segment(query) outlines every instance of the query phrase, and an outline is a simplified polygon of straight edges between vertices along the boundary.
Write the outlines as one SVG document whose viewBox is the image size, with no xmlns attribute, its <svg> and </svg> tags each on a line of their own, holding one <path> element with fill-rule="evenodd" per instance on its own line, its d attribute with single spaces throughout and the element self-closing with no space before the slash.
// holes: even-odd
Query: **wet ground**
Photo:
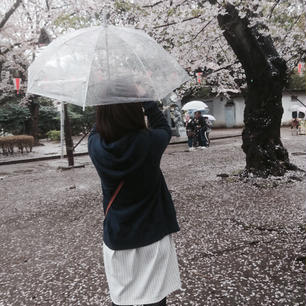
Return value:
<svg viewBox="0 0 306 306">
<path fill-rule="evenodd" d="M 14 148 L 14 154 L 3 155 L 0 150 L 0 166 L 6 164 L 13 162 L 27 161 L 37 159 L 45 160 L 49 158 L 56 157 L 60 157 L 66 153 L 65 148 L 65 144 L 63 144 L 63 151 L 60 141 L 51 141 L 47 139 L 40 139 L 40 145 L 33 148 L 31 152 L 23 153 L 18 152 L 17 148 Z M 242 130 L 241 128 L 229 128 L 225 129 L 213 129 L 211 133 L 210 132 L 210 137 L 212 140 L 223 139 L 227 137 L 234 137 L 241 136 Z M 80 136 L 74 136 L 73 141 L 75 148 L 74 152 L 76 155 L 85 153 L 88 151 L 87 146 L 87 136 L 84 137 Z M 171 139 L 171 144 L 178 143 L 187 142 L 187 137 L 177 137 L 173 136 Z"/>
<path fill-rule="evenodd" d="M 244 168 L 244 156 L 239 138 L 212 141 L 210 149 L 188 152 L 185 144 L 169 146 L 162 160 L 161 166 L 176 206 L 181 231 L 174 235 L 178 253 L 183 289 L 170 295 L 168 300 L 170 305 L 305 305 L 305 259 L 306 255 L 305 238 L 306 231 L 305 222 L 306 178 L 303 172 L 289 172 L 282 178 L 273 177 L 268 180 L 252 178 L 242 181 L 235 175 Z M 76 164 L 84 167 L 67 170 L 58 168 L 66 165 L 67 161 L 55 160 L 0 166 L 0 259 L 0 306 L 18 305 L 109 305 L 108 290 L 104 272 L 101 244 L 102 221 L 100 181 L 87 155 L 76 159 Z M 306 136 L 292 136 L 284 129 L 282 139 L 290 154 L 291 161 L 306 171 Z"/>
</svg>

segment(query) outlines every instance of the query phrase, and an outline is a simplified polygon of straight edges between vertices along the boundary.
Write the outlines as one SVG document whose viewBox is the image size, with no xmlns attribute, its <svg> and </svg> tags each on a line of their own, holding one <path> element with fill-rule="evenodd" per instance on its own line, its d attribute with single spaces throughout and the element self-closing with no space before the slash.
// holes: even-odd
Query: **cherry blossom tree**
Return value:
<svg viewBox="0 0 306 306">
<path fill-rule="evenodd" d="M 28 132 L 34 136 L 35 142 L 38 145 L 38 131 L 39 109 L 38 97 L 33 95 L 25 96 L 27 76 L 27 69 L 31 62 L 35 57 L 41 46 L 50 42 L 50 38 L 45 30 L 46 27 L 50 32 L 55 28 L 51 26 L 53 20 L 57 15 L 57 10 L 52 7 L 57 2 L 49 0 L 44 1 L 36 0 L 18 0 L 14 1 L 4 0 L 0 10 L 2 18 L 0 22 L 0 34 L 1 38 L 0 53 L 0 105 L 16 99 L 29 108 L 31 115 L 31 123 Z M 20 93 L 17 97 L 14 87 L 13 78 L 17 77 L 21 79 L 21 89 Z"/>
<path fill-rule="evenodd" d="M 240 92 L 244 94 L 246 104 L 244 118 L 243 143 L 242 147 L 246 155 L 246 175 L 251 172 L 261 176 L 276 175 L 283 175 L 287 169 L 296 169 L 289 161 L 287 150 L 283 146 L 280 137 L 280 125 L 283 112 L 282 105 L 282 92 L 287 83 L 288 73 L 301 59 L 305 60 L 305 39 L 303 5 L 302 1 L 249 1 L 237 0 L 225 1 L 210 0 L 208 1 L 159 1 L 143 6 L 152 10 L 155 19 L 149 27 L 143 20 L 141 26 L 153 32 L 158 37 L 163 38 L 165 46 L 172 50 L 191 71 L 200 68 L 204 73 L 207 82 L 217 94 L 227 95 Z M 165 10 L 166 3 L 169 7 L 165 14 L 161 13 Z"/>
<path fill-rule="evenodd" d="M 281 175 L 292 166 L 289 161 L 287 152 L 280 141 L 280 120 L 282 115 L 281 96 L 289 75 L 300 61 L 305 60 L 305 27 L 304 4 L 302 0 L 159 0 L 108 0 L 102 1 L 86 0 L 24 0 L 20 1 L 4 0 L 6 7 L 1 11 L 4 20 L 15 3 L 20 4 L 5 22 L 6 30 L 0 29 L 0 35 L 6 35 L 5 46 L 1 46 L 1 57 L 7 48 L 12 52 L 5 52 L 6 65 L 13 70 L 25 60 L 15 60 L 27 56 L 30 63 L 29 54 L 34 55 L 41 28 L 46 27 L 53 38 L 65 32 L 82 27 L 101 24 L 106 13 L 110 16 L 109 23 L 133 26 L 144 30 L 153 37 L 178 59 L 182 66 L 193 76 L 195 71 L 203 71 L 203 81 L 198 85 L 195 77 L 182 88 L 181 93 L 191 88 L 206 87 L 214 94 L 229 97 L 233 94 L 243 93 L 246 102 L 245 115 L 245 126 L 243 134 L 243 149 L 246 154 L 246 171 L 264 175 L 272 174 Z M 0 92 L 0 102 L 4 92 L 11 92 L 12 88 L 2 78 Z M 24 73 L 26 68 L 20 68 Z"/>
</svg>

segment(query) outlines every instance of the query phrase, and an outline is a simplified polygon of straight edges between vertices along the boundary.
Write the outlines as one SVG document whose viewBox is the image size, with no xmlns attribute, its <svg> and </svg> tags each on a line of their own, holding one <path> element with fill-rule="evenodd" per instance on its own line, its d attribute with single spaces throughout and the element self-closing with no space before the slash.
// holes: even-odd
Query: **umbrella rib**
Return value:
<svg viewBox="0 0 306 306">
<path fill-rule="evenodd" d="M 57 39 L 52 42 L 51 43 L 49 46 L 53 45 L 52 46 L 56 45 L 60 46 L 61 44 L 66 45 L 67 45 L 67 41 L 68 42 L 83 34 L 84 34 L 85 31 L 86 33 L 85 29 L 80 29 L 78 33 L 72 37 L 71 37 L 67 40 L 63 42 L 60 41 L 61 36 L 60 38 L 59 36 L 59 40 Z M 39 68 L 34 75 L 34 76 L 31 77 L 32 80 L 34 80 L 36 76 L 37 75 L 39 74 L 41 70 Z M 46 55 L 45 54 L 46 52 L 45 53 L 41 54 L 41 60 L 45 60 Z M 34 63 L 37 65 L 34 60 L 34 62 L 28 67 L 28 74 L 31 67 Z M 34 93 L 31 92 L 31 89 L 27 88 L 27 92 L 34 94 Z M 99 27 L 93 27 L 93 31 L 97 29 Z M 85 99 L 87 94 L 87 89 L 86 92 Z M 50 50 L 46 48 L 46 51 L 47 51 Z"/>
<path fill-rule="evenodd" d="M 86 87 L 83 104 L 83 109 L 84 111 L 85 107 L 88 91 L 89 85 L 89 80 L 92 68 L 92 64 L 95 56 L 95 51 L 97 47 L 97 42 L 99 38 L 100 35 L 97 35 L 96 42 L 94 46 L 95 46 L 93 51 L 91 60 L 90 62 L 88 74 L 86 80 Z"/>
<path fill-rule="evenodd" d="M 124 38 L 122 38 L 119 34 L 118 37 L 121 41 L 125 42 L 124 43 L 131 52 L 136 56 L 142 67 L 144 75 L 145 73 L 146 75 L 146 69 L 142 61 L 136 52 L 131 48 L 130 47 L 128 43 L 126 42 Z M 155 88 L 152 82 L 151 78 L 149 78 L 149 80 L 151 84 L 152 88 L 155 91 L 153 92 L 158 92 L 155 89 Z M 160 101 L 160 97 L 158 93 L 158 98 Z"/>
<path fill-rule="evenodd" d="M 124 99 L 128 102 L 132 99 L 139 101 L 149 101 L 161 99 L 173 86 L 173 90 L 186 79 L 178 68 L 176 63 L 166 57 L 164 61 L 169 60 L 171 73 L 166 68 L 168 64 L 161 61 L 160 49 L 167 53 L 159 45 L 159 49 L 155 46 L 156 42 L 144 32 L 110 26 L 107 30 L 100 27 L 95 27 L 86 34 L 87 28 L 82 30 L 76 34 L 69 35 L 58 40 L 49 51 L 42 53 L 41 60 L 35 61 L 29 68 L 28 74 L 32 73 L 29 83 L 28 93 L 40 91 L 40 95 L 52 97 L 56 95 L 58 99 L 82 106 L 91 105 L 103 103 L 112 103 L 111 98 L 115 99 L 115 103 Z M 114 91 L 112 79 L 116 82 L 117 72 L 123 73 L 127 81 L 119 80 L 116 89 L 119 94 Z M 144 38 L 152 40 L 152 45 Z M 48 81 L 53 86 L 48 87 Z M 111 91 L 107 91 L 110 86 Z M 174 66 L 172 69 L 171 62 Z"/>
<path fill-rule="evenodd" d="M 126 42 L 125 38 L 118 35 L 118 38 L 124 42 L 127 46 L 129 50 L 131 50 L 134 55 L 135 53 L 135 55 L 141 64 L 141 65 L 143 68 L 144 74 L 146 71 L 146 69 L 143 63 L 143 62 L 135 51 L 131 48 L 130 47 L 128 43 Z M 148 78 L 151 84 L 152 88 L 154 91 L 158 96 L 158 100 L 161 100 L 161 98 L 159 93 L 155 88 L 151 78 Z M 144 33 L 144 34 L 148 36 L 148 38 L 152 40 L 154 43 L 158 45 L 151 37 Z M 181 84 L 185 82 L 190 78 L 188 76 L 185 81 L 181 82 Z M 172 92 L 173 90 L 178 87 L 176 87 L 171 90 Z M 160 47 L 160 48 L 164 51 L 162 47 Z"/>
</svg>

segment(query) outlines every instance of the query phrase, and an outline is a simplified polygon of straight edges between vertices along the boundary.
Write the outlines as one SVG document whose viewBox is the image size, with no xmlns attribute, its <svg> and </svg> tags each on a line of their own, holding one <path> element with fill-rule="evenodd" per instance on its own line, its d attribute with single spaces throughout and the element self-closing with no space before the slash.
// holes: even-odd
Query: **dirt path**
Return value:
<svg viewBox="0 0 306 306">
<path fill-rule="evenodd" d="M 239 139 L 215 141 L 210 148 L 204 151 L 186 152 L 186 145 L 170 146 L 163 158 L 162 168 L 176 206 L 181 231 L 174 236 L 176 242 L 183 285 L 182 290 L 174 293 L 169 298 L 169 305 L 305 305 L 305 194 L 306 180 L 303 173 L 291 172 L 282 178 L 273 178 L 269 180 L 253 179 L 242 181 L 232 175 L 244 168 L 244 157 Z M 58 160 L 0 167 L 0 243 L 0 306 L 21 305 L 109 305 L 108 290 L 103 269 L 101 246 L 102 219 L 100 181 L 87 156 L 76 159 L 86 167 L 65 171 L 57 170 L 62 163 Z M 305 136 L 293 137 L 287 134 L 282 138 L 293 162 L 306 171 Z M 223 178 L 216 176 L 221 173 L 231 175 Z"/>
</svg>

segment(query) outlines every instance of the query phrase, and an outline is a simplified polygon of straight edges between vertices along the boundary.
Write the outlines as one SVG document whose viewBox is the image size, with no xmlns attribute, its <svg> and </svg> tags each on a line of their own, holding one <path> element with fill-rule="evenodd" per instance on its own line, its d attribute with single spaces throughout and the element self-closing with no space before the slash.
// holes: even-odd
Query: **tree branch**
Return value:
<svg viewBox="0 0 306 306">
<path fill-rule="evenodd" d="M 269 19 L 271 19 L 273 12 L 276 7 L 280 2 L 282 0 L 276 0 L 276 1 L 271 9 L 269 16 Z"/>
<path fill-rule="evenodd" d="M 47 10 L 50 11 L 49 1 L 47 0 L 45 0 Z"/>
<path fill-rule="evenodd" d="M 173 22 L 161 25 L 160 25 L 153 27 L 153 29 L 165 27 L 172 25 L 174 25 L 180 23 L 181 23 L 195 19 L 199 18 L 203 15 L 198 15 L 196 16 L 184 19 L 180 22 Z"/>
<path fill-rule="evenodd" d="M 141 7 L 145 8 L 153 8 L 153 7 L 162 3 L 166 1 L 164 0 L 160 1 L 159 1 L 155 3 L 150 5 L 145 5 Z"/>
<path fill-rule="evenodd" d="M 291 61 L 292 59 L 296 58 L 298 59 L 294 61 L 295 65 L 294 66 L 293 64 L 293 68 L 288 72 L 288 75 L 291 75 L 292 73 L 296 68 L 295 66 L 297 64 L 302 60 L 305 55 L 306 54 L 301 54 L 297 53 L 293 55 L 287 60 L 286 61 L 287 63 Z"/>
<path fill-rule="evenodd" d="M 290 28 L 287 32 L 282 41 L 282 43 L 284 43 L 288 35 L 291 31 L 293 28 L 295 24 L 297 24 L 300 19 L 303 15 L 299 15 L 301 16 L 298 16 L 294 22 L 292 23 Z"/>
<path fill-rule="evenodd" d="M 290 89 L 286 88 L 284 90 L 286 91 L 293 96 L 294 96 L 294 94 Z M 306 105 L 297 97 L 294 98 L 299 102 L 305 107 L 306 107 Z"/>
<path fill-rule="evenodd" d="M 6 14 L 4 16 L 0 23 L 0 30 L 2 29 L 8 20 L 11 16 L 16 10 L 19 6 L 21 4 L 22 0 L 16 0 L 16 1 Z"/>
<path fill-rule="evenodd" d="M 174 8 L 175 9 L 176 9 L 180 6 L 188 1 L 189 0 L 186 0 L 182 1 L 182 2 L 177 4 Z"/>
<path fill-rule="evenodd" d="M 186 42 L 188 43 L 196 39 L 200 33 L 204 31 L 207 27 L 214 19 L 216 17 L 213 17 L 210 21 L 206 23 L 203 27 L 193 38 Z"/>
<path fill-rule="evenodd" d="M 232 49 L 244 68 L 248 80 L 254 82 L 254 80 L 261 81 L 263 74 L 268 79 L 267 71 L 269 73 L 269 77 L 272 77 L 272 73 L 276 75 L 284 74 L 286 69 L 284 60 L 280 58 L 273 44 L 273 42 L 270 36 L 262 36 L 255 28 L 250 29 L 245 21 L 239 17 L 236 7 L 230 4 L 226 4 L 225 9 L 226 7 L 227 15 L 218 15 L 219 26 L 224 31 L 223 34 Z"/>
<path fill-rule="evenodd" d="M 33 43 L 33 39 L 32 39 L 25 41 L 16 43 L 11 45 L 8 47 L 6 47 L 6 49 L 2 51 L 1 50 L 1 45 L 0 48 L 0 55 L 3 55 L 7 53 L 13 49 L 14 47 L 18 47 L 25 44 L 26 43 L 31 43 L 31 44 Z M 35 43 L 32 45 L 36 45 L 39 43 Z"/>
<path fill-rule="evenodd" d="M 22 3 L 23 8 L 26 14 L 28 20 L 31 26 L 32 31 L 34 31 L 33 27 L 34 23 L 29 13 L 29 12 L 25 6 L 25 5 L 26 4 Z"/>
<path fill-rule="evenodd" d="M 236 61 L 235 62 L 228 65 L 220 68 L 216 70 L 212 71 L 208 73 L 203 74 L 203 77 L 205 77 L 220 71 L 226 69 L 227 69 L 240 62 L 238 60 Z"/>
</svg>

